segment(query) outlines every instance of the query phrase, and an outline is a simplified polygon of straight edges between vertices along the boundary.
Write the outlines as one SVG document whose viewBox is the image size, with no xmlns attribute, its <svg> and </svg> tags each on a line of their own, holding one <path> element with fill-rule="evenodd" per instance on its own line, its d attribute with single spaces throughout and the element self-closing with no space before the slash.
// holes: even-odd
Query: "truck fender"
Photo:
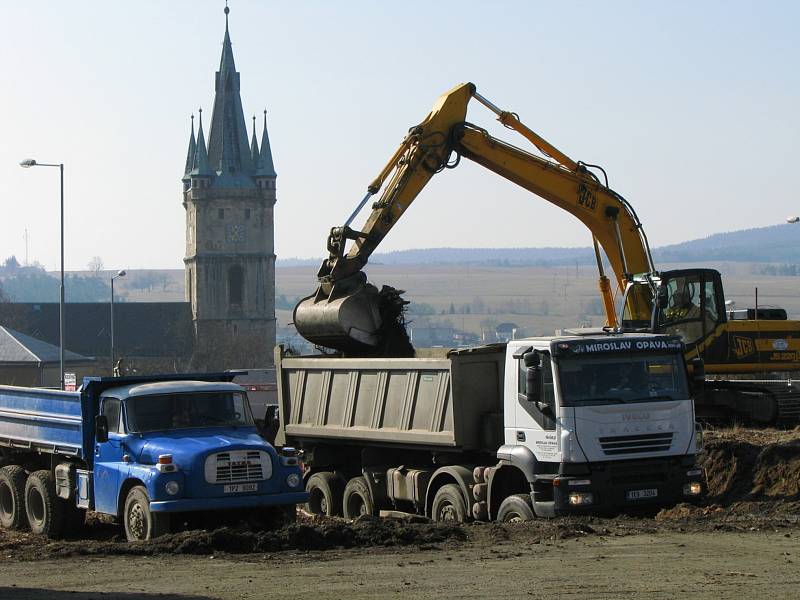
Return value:
<svg viewBox="0 0 800 600">
<path fill-rule="evenodd" d="M 529 483 L 533 483 L 536 479 L 536 475 L 540 472 L 539 466 L 539 462 L 531 450 L 525 446 L 513 445 L 502 445 L 497 452 L 497 456 L 502 464 L 510 464 L 522 471 Z"/>
<path fill-rule="evenodd" d="M 123 518 L 124 508 L 127 497 L 130 491 L 133 487 L 140 486 L 146 487 L 144 482 L 142 480 L 134 478 L 130 478 L 125 480 L 123 484 L 120 486 L 117 503 L 117 511 L 114 517 Z"/>
<path fill-rule="evenodd" d="M 495 518 L 500 505 L 505 498 L 513 494 L 530 493 L 532 489 L 531 484 L 526 475 L 522 470 L 509 461 L 501 460 L 496 467 L 491 470 L 491 474 L 487 482 L 488 486 L 486 499 L 487 505 L 487 514 L 489 521 Z"/>
<path fill-rule="evenodd" d="M 431 518 L 431 510 L 434 496 L 440 487 L 449 483 L 454 483 L 458 485 L 462 493 L 467 505 L 467 512 L 470 513 L 472 505 L 475 501 L 474 497 L 472 493 L 471 485 L 474 481 L 473 474 L 473 467 L 469 467 L 458 465 L 442 466 L 435 471 L 427 487 L 425 499 L 425 515 Z"/>
</svg>

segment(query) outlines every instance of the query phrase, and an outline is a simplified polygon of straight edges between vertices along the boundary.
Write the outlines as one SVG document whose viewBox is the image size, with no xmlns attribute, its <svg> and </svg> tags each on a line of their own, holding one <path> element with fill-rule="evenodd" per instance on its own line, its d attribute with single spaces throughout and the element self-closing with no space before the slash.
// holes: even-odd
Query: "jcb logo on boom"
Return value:
<svg viewBox="0 0 800 600">
<path fill-rule="evenodd" d="M 736 356 L 736 358 L 741 359 L 755 353 L 755 345 L 753 339 L 747 337 L 737 336 L 733 336 L 733 350 Z"/>
<path fill-rule="evenodd" d="M 578 191 L 578 204 L 590 210 L 594 210 L 596 208 L 597 202 L 596 196 L 583 184 L 580 184 Z"/>
</svg>

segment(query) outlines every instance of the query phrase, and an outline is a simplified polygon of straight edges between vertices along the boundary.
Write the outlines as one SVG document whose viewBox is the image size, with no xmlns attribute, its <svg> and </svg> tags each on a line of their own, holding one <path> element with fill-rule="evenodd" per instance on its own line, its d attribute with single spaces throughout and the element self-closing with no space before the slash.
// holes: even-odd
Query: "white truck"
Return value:
<svg viewBox="0 0 800 600">
<path fill-rule="evenodd" d="M 301 449 L 309 512 L 350 518 L 391 510 L 427 515 L 436 521 L 521 520 L 585 512 L 616 512 L 634 507 L 666 505 L 700 499 L 704 490 L 704 475 L 694 459 L 699 447 L 691 390 L 680 339 L 674 336 L 609 333 L 520 339 L 503 344 L 445 351 L 440 358 L 349 358 L 325 356 L 287 357 L 280 346 L 275 350 L 281 422 L 276 443 Z M 703 380 L 702 364 L 694 364 L 692 382 Z"/>
</svg>

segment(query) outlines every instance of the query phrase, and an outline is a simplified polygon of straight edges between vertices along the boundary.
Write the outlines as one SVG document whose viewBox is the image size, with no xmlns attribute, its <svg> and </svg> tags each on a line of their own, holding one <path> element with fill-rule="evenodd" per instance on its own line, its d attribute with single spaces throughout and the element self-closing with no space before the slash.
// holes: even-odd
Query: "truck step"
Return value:
<svg viewBox="0 0 800 600">
<path fill-rule="evenodd" d="M 555 517 L 555 501 L 538 501 L 534 500 L 533 506 L 536 516 L 542 518 L 551 518 Z"/>
</svg>

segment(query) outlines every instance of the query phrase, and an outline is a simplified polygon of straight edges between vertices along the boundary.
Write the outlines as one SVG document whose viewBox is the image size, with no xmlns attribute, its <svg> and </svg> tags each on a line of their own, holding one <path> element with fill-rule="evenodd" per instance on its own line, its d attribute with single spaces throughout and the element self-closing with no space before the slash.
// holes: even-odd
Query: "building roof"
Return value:
<svg viewBox="0 0 800 600">
<path fill-rule="evenodd" d="M 194 336 L 190 303 L 181 302 L 117 302 L 114 307 L 115 319 L 115 353 L 121 357 L 186 357 L 192 354 Z M 108 303 L 66 303 L 65 308 L 65 346 L 86 356 L 108 356 L 110 352 L 110 312 Z M 27 336 L 41 340 L 57 347 L 59 340 L 59 303 L 0 303 L 0 325 L 13 329 Z"/>
<path fill-rule="evenodd" d="M 24 334 L 15 330 L 0 325 L 0 363 L 29 364 L 47 364 L 60 362 L 60 348 L 54 345 Z M 65 349 L 65 362 L 90 362 L 94 359 Z"/>
</svg>

